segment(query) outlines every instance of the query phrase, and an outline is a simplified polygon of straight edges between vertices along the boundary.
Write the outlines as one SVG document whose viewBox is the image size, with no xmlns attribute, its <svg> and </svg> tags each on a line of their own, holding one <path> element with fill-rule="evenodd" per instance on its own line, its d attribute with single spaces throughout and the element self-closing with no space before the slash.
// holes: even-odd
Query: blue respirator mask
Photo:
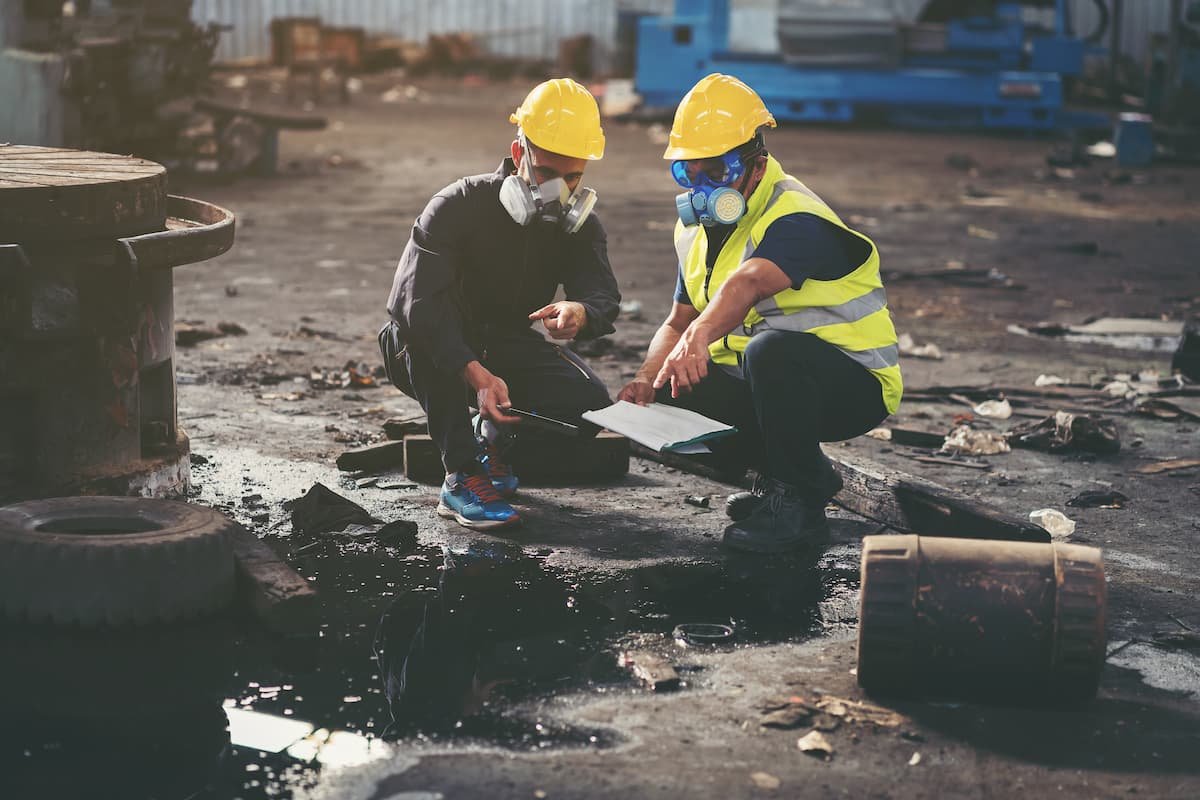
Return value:
<svg viewBox="0 0 1200 800">
<path fill-rule="evenodd" d="M 721 156 L 695 161 L 678 160 L 671 163 L 671 174 L 679 185 L 689 190 L 676 196 L 678 214 L 685 227 L 700 224 L 706 226 L 734 224 L 746 213 L 746 202 L 740 190 L 732 186 L 747 173 L 742 158 L 735 152 L 729 152 Z M 689 163 L 693 164 L 691 175 L 688 169 Z"/>
</svg>

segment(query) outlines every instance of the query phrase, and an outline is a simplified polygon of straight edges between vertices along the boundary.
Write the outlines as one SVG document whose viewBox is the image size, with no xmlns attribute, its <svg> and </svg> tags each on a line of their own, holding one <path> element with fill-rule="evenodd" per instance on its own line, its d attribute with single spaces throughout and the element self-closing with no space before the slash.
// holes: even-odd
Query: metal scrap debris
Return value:
<svg viewBox="0 0 1200 800">
<path fill-rule="evenodd" d="M 1096 414 L 1077 414 L 1058 410 L 1053 416 L 1017 425 L 1004 436 L 1012 446 L 1055 452 L 1070 450 L 1080 450 L 1103 454 L 1117 453 L 1120 449 L 1120 436 L 1113 420 Z"/>
</svg>

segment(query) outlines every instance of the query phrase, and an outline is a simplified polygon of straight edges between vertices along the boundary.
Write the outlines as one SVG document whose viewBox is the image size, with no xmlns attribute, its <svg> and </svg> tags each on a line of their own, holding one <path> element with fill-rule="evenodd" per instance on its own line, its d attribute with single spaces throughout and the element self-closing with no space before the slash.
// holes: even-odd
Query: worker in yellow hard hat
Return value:
<svg viewBox="0 0 1200 800">
<path fill-rule="evenodd" d="M 418 400 L 426 412 L 430 434 L 440 449 L 446 473 L 437 513 L 475 530 L 514 525 L 521 519 L 506 499 L 515 493 L 519 482 L 503 458 L 504 443 L 522 419 L 509 411 L 516 408 L 568 423 L 580 423 L 580 413 L 611 403 L 603 382 L 571 350 L 545 339 L 532 325 L 537 324 L 557 342 L 598 337 L 612 332 L 621 298 L 607 256 L 605 231 L 593 212 L 597 194 L 581 184 L 587 163 L 602 158 L 605 142 L 596 101 L 583 86 L 564 77 L 538 84 L 509 118 L 518 127 L 507 157 L 494 173 L 464 177 L 435 194 L 417 219 L 396 271 L 388 303 L 389 320 L 378 336 L 389 377 L 398 388 Z M 561 285 L 566 299 L 554 300 Z"/>
<path fill-rule="evenodd" d="M 755 491 L 731 496 L 726 509 L 734 521 L 726 528 L 723 543 L 735 549 L 775 553 L 822 541 L 829 535 L 823 507 L 843 484 L 818 445 L 864 434 L 897 409 L 902 391 L 896 338 L 880 277 L 880 257 L 872 240 L 848 227 L 815 193 L 789 174 L 767 150 L 763 130 L 775 127 L 775 119 L 755 91 L 732 75 L 711 74 L 698 82 L 679 103 L 665 153 L 675 180 L 685 191 L 678 195 L 675 235 L 678 275 L 672 310 L 650 343 L 645 361 L 617 399 L 644 404 L 655 401 L 683 406 L 737 427 L 738 435 L 712 445 L 732 466 L 756 468 Z"/>
</svg>

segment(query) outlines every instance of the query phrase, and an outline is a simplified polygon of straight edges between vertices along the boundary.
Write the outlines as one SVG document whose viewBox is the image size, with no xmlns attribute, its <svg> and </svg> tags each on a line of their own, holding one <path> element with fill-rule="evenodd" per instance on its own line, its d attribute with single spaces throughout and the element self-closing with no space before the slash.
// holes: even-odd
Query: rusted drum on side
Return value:
<svg viewBox="0 0 1200 800">
<path fill-rule="evenodd" d="M 166 194 L 166 171 L 160 164 L 126 156 L 51 148 L 0 145 L 0 410 L 0 503 L 55 495 L 98 494 L 184 495 L 188 484 L 188 440 L 177 424 L 174 369 L 173 266 L 210 258 L 228 249 L 233 241 L 233 214 L 209 204 Z"/>
<path fill-rule="evenodd" d="M 864 537 L 861 574 L 858 680 L 865 689 L 888 692 L 1027 692 L 1075 700 L 1094 696 L 1105 657 L 1106 588 L 1101 550 L 1072 544 L 972 540 L 908 535 Z"/>
</svg>

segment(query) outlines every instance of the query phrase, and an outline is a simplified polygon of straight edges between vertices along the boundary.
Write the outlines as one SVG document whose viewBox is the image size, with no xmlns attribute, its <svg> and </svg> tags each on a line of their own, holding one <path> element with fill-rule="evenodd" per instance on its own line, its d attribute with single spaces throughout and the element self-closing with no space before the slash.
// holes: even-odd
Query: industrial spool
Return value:
<svg viewBox="0 0 1200 800">
<path fill-rule="evenodd" d="M 1095 695 L 1105 658 L 1106 585 L 1101 550 L 1081 545 L 882 535 L 863 539 L 857 681 L 868 691 L 883 693 L 927 693 L 1012 694 L 1082 701 Z"/>
<path fill-rule="evenodd" d="M 127 156 L 44 147 L 0 145 L 0 409 L 0 504 L 38 497 L 79 494 L 130 494 L 175 497 L 186 495 L 189 479 L 189 441 L 177 422 L 174 366 L 173 267 L 211 258 L 230 249 L 234 235 L 233 213 L 202 201 L 168 195 L 166 170 L 157 163 Z"/>
</svg>

